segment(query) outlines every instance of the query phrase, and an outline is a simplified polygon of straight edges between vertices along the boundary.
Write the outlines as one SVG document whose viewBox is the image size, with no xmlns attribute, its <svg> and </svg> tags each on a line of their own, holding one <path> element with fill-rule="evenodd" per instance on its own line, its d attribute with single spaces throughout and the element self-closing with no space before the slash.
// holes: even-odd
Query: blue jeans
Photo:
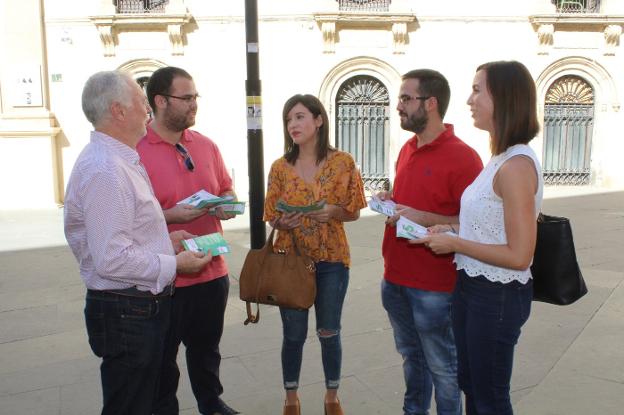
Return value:
<svg viewBox="0 0 624 415">
<path fill-rule="evenodd" d="M 349 281 L 349 270 L 343 263 L 327 262 L 316 262 L 316 275 L 317 293 L 314 305 L 316 320 L 317 335 L 320 341 L 326 389 L 335 389 L 339 388 L 341 370 L 342 352 L 340 333 L 341 326 L 340 324 L 343 305 Z M 296 390 L 299 385 L 299 379 L 302 361 L 303 347 L 307 336 L 308 326 L 308 310 L 301 310 L 280 308 L 283 327 L 283 341 L 281 355 L 284 386 L 285 390 Z"/>
<path fill-rule="evenodd" d="M 438 415 L 461 415 L 461 396 L 457 381 L 457 359 L 450 318 L 450 308 L 452 295 L 450 293 L 427 291 L 394 284 L 383 279 L 381 288 L 382 303 L 388 314 L 392 326 L 397 350 L 403 358 L 403 368 L 406 387 L 403 410 L 405 415 L 414 415 L 429 414 L 432 392 L 432 385 L 435 386 L 435 396 Z"/>
<path fill-rule="evenodd" d="M 86 325 L 90 346 L 95 355 L 103 359 L 100 367 L 103 395 L 103 404 L 102 415 L 148 415 L 152 413 L 152 403 L 157 388 L 164 346 L 164 341 L 170 322 L 171 296 L 151 297 L 133 297 L 102 291 L 88 290 L 86 297 L 85 316 Z"/>
<path fill-rule="evenodd" d="M 522 325 L 527 321 L 530 313 L 532 297 L 532 279 L 526 285 L 516 281 L 504 284 L 490 281 L 483 277 L 470 277 L 460 269 L 453 299 L 452 312 L 453 327 L 458 351 L 458 375 L 460 387 L 466 396 L 466 414 L 471 415 L 509 415 L 513 414 L 510 398 L 510 381 L 512 372 L 514 348 L 520 335 Z"/>
</svg>

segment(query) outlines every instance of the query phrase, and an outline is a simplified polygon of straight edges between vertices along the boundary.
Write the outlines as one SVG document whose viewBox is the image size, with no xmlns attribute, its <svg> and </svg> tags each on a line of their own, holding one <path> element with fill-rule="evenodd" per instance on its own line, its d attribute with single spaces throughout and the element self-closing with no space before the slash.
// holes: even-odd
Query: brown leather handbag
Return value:
<svg viewBox="0 0 624 415">
<path fill-rule="evenodd" d="M 301 254 L 297 245 L 296 240 L 292 232 L 288 231 L 292 236 L 294 249 L 287 253 L 275 253 L 273 249 L 273 240 L 275 229 L 273 228 L 263 248 L 259 249 L 251 249 L 246 256 L 240 275 L 239 283 L 240 287 L 240 299 L 246 302 L 247 316 L 244 324 L 259 322 L 259 304 L 265 304 L 297 309 L 309 309 L 316 299 L 316 286 L 315 263 L 309 258 Z M 251 303 L 256 303 L 256 315 L 252 313 Z"/>
</svg>

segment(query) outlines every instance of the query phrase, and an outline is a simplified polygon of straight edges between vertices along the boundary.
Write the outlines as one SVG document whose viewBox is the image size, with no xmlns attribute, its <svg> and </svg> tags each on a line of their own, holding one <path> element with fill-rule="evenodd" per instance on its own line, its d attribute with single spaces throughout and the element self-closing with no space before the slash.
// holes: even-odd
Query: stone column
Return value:
<svg viewBox="0 0 624 415">
<path fill-rule="evenodd" d="M 60 152 L 57 136 L 60 132 L 55 117 L 49 110 L 49 94 L 46 47 L 46 37 L 43 12 L 43 0 L 23 0 L 12 2 L 2 2 L 0 13 L 0 61 L 3 62 L 0 75 L 0 177 L 4 178 L 0 198 L 0 208 L 14 208 L 50 206 L 62 202 L 64 188 Z"/>
</svg>

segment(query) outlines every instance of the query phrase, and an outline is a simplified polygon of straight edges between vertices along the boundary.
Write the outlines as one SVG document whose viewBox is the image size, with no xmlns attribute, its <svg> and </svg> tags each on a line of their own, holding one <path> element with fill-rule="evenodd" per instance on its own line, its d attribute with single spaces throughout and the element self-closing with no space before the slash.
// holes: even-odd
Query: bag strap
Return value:
<svg viewBox="0 0 624 415">
<path fill-rule="evenodd" d="M 259 322 L 260 314 L 259 307 L 259 303 L 256 302 L 256 313 L 257 314 L 253 315 L 252 310 L 252 305 L 253 304 L 248 301 L 246 301 L 246 305 L 247 319 L 244 321 L 244 325 L 248 325 L 250 323 L 256 324 Z M 256 297 L 257 299 L 257 294 Z"/>
<path fill-rule="evenodd" d="M 295 253 L 297 256 L 301 256 L 309 262 L 313 263 L 313 261 L 307 255 L 303 254 L 298 245 L 297 240 L 294 234 L 294 230 L 291 229 L 286 231 L 291 235 L 291 237 Z M 268 239 L 267 240 L 267 245 L 269 241 L 270 238 L 271 246 L 272 249 L 273 245 L 273 234 L 275 230 L 277 225 L 281 219 L 281 215 L 275 223 L 275 227 L 273 227 Z"/>
<path fill-rule="evenodd" d="M 256 314 L 254 315 L 252 311 L 252 302 L 246 301 L 246 306 L 247 318 L 244 322 L 244 325 L 248 325 L 249 323 L 256 324 L 259 322 L 260 315 L 259 306 L 259 302 L 256 301 Z M 275 227 L 273 227 L 262 250 L 265 251 L 264 254 L 265 257 L 273 251 L 273 243 L 274 237 Z M 261 284 L 262 280 L 259 280 L 257 286 L 255 297 L 257 300 L 258 298 Z"/>
</svg>

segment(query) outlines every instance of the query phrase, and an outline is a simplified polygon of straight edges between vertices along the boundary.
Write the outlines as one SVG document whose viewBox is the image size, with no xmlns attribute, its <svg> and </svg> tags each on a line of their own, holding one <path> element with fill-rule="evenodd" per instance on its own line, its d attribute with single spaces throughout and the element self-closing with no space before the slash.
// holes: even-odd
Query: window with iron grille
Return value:
<svg viewBox="0 0 624 415">
<path fill-rule="evenodd" d="M 372 12 L 389 11 L 389 6 L 392 0 L 337 0 L 339 4 L 339 11 L 363 11 Z"/>
<path fill-rule="evenodd" d="M 600 0 L 552 0 L 552 3 L 556 5 L 558 13 L 600 13 Z"/>
<path fill-rule="evenodd" d="M 564 76 L 555 81 L 550 87 L 546 95 L 544 111 L 544 141 L 542 167 L 546 184 L 563 185 L 576 185 L 589 184 L 590 178 L 591 149 L 594 117 L 594 91 L 590 84 L 582 78 L 577 76 Z"/>
<path fill-rule="evenodd" d="M 114 0 L 113 2 L 116 8 L 117 13 L 123 14 L 144 13 L 162 13 L 165 11 L 165 7 L 170 0 Z"/>
<path fill-rule="evenodd" d="M 389 189 L 388 163 L 389 103 L 388 89 L 378 80 L 371 76 L 361 75 L 352 78 L 344 82 L 339 89 L 336 99 L 336 147 L 351 154 L 359 168 L 367 191 L 375 192 Z"/>
</svg>

